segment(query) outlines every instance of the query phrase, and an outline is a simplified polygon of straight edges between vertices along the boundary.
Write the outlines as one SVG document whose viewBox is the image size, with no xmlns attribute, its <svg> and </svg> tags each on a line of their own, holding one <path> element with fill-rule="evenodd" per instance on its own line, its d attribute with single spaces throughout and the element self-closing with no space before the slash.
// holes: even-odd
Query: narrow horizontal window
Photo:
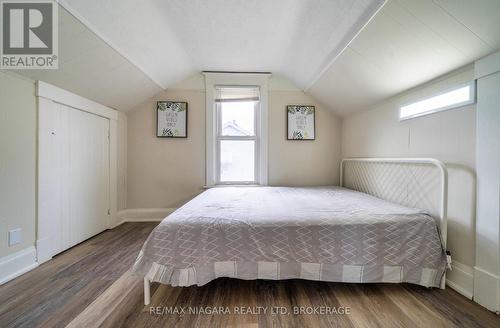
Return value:
<svg viewBox="0 0 500 328">
<path fill-rule="evenodd" d="M 400 107 L 400 120 L 404 120 L 434 113 L 446 110 L 457 108 L 474 103 L 475 101 L 475 82 L 469 83 L 432 97 L 410 104 Z"/>
</svg>

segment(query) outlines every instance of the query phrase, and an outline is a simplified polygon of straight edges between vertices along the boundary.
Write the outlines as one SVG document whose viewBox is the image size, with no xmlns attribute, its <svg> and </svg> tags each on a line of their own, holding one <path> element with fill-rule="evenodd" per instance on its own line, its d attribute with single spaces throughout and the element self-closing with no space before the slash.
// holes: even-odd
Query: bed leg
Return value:
<svg viewBox="0 0 500 328">
<path fill-rule="evenodd" d="M 441 280 L 440 287 L 440 289 L 445 289 L 446 285 L 446 274 L 443 274 L 443 276 Z"/>
<path fill-rule="evenodd" d="M 150 303 L 150 281 L 146 276 L 144 279 L 144 303 L 145 305 L 149 305 Z"/>
</svg>

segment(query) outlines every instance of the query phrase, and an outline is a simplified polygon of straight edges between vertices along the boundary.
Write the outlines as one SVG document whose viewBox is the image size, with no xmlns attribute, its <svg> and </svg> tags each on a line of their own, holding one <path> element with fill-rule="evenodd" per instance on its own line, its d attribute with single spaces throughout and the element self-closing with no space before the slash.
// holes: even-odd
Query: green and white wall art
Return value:
<svg viewBox="0 0 500 328">
<path fill-rule="evenodd" d="M 315 140 L 315 107 L 306 105 L 287 105 L 287 140 Z"/>
<path fill-rule="evenodd" d="M 157 137 L 166 138 L 187 138 L 188 102 L 166 101 L 157 101 Z"/>
</svg>

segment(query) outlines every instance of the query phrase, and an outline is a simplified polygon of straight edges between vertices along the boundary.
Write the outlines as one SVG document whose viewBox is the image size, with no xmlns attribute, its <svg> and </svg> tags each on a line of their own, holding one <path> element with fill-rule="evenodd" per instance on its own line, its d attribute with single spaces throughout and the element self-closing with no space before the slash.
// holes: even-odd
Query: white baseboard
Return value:
<svg viewBox="0 0 500 328">
<path fill-rule="evenodd" d="M 494 274 L 476 266 L 474 269 L 474 301 L 485 307 L 491 311 L 500 312 L 500 276 Z"/>
<path fill-rule="evenodd" d="M 49 237 L 45 237 L 47 238 L 38 239 L 36 242 L 37 256 L 37 260 L 39 264 L 41 264 L 51 259 L 53 254 L 51 241 Z"/>
<path fill-rule="evenodd" d="M 118 218 L 119 224 L 126 222 L 153 222 L 160 221 L 172 213 L 177 209 L 175 208 L 138 208 L 134 209 L 126 209 L 118 212 L 117 216 Z"/>
<path fill-rule="evenodd" d="M 33 269 L 38 266 L 38 262 L 36 260 L 36 250 L 34 246 L 30 246 L 30 247 L 4 257 L 0 258 L 0 285 L 5 283 Z"/>
<path fill-rule="evenodd" d="M 467 265 L 461 263 L 454 260 L 452 263 L 453 270 L 447 272 L 446 278 L 446 283 L 449 287 L 453 289 L 462 295 L 472 300 L 473 299 L 474 283 L 474 273 L 473 268 Z"/>
</svg>

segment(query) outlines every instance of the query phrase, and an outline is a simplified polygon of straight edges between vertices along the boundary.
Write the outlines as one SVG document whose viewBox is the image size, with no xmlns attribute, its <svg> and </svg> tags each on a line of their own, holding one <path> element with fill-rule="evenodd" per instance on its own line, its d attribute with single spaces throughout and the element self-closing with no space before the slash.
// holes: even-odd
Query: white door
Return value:
<svg viewBox="0 0 500 328">
<path fill-rule="evenodd" d="M 40 97 L 39 102 L 44 104 L 43 110 L 39 110 L 38 163 L 38 235 L 45 238 L 37 238 L 37 246 L 39 254 L 44 254 L 44 258 L 37 260 L 42 261 L 48 260 L 47 256 L 58 253 L 69 247 L 69 218 L 66 187 L 68 182 L 68 155 L 67 128 L 66 110 L 46 99 Z"/>
<path fill-rule="evenodd" d="M 70 229 L 70 240 L 71 246 L 76 244 L 108 228 L 109 190 L 109 120 L 99 116 L 64 106 L 68 108 L 69 118 L 69 179 Z"/>
<path fill-rule="evenodd" d="M 110 202 L 109 193 L 109 119 L 53 102 L 48 102 L 39 113 L 39 230 L 39 234 L 47 237 L 37 241 L 37 247 L 45 248 L 44 254 L 54 255 L 108 228 L 108 211 Z"/>
</svg>

